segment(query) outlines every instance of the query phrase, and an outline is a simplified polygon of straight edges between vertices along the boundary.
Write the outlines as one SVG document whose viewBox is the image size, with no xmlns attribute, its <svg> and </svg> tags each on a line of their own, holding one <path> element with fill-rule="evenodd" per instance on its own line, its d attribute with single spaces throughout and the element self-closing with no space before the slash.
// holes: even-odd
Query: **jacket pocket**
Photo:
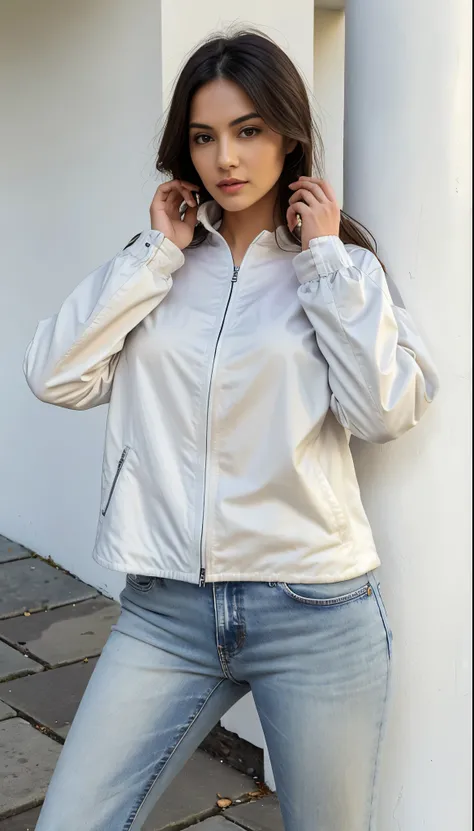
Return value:
<svg viewBox="0 0 474 831">
<path fill-rule="evenodd" d="M 121 472 L 125 463 L 127 457 L 130 450 L 130 446 L 126 446 L 123 450 L 119 461 L 117 467 L 108 495 L 104 508 L 102 510 L 102 515 L 105 516 L 109 506 L 116 486 Z"/>
<path fill-rule="evenodd" d="M 320 485 L 321 489 L 331 510 L 332 515 L 336 524 L 337 530 L 341 536 L 345 536 L 348 530 L 347 521 L 330 483 L 323 470 L 318 460 L 316 458 L 315 463 L 316 472 Z"/>
</svg>

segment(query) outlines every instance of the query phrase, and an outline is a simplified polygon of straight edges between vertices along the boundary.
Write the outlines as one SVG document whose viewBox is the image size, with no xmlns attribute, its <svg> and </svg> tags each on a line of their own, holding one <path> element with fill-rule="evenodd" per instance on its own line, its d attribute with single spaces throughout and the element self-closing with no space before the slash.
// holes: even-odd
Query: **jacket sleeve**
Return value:
<svg viewBox="0 0 474 831">
<path fill-rule="evenodd" d="M 318 345 L 328 364 L 328 377 L 331 394 L 330 408 L 341 425 L 356 436 L 366 441 L 382 443 L 395 439 L 417 424 L 438 391 L 437 372 L 422 340 L 395 287 L 390 292 L 384 270 L 373 253 L 359 246 L 345 246 L 339 237 L 330 235 L 311 239 L 308 249 L 296 255 L 293 262 L 299 283 L 298 297 L 314 329 Z"/>
<path fill-rule="evenodd" d="M 78 410 L 87 409 L 109 401 L 115 371 L 126 336 L 138 324 L 166 297 L 172 285 L 172 273 L 184 263 L 184 253 L 160 232 L 151 230 L 142 233 L 118 255 L 88 275 L 65 300 L 57 314 L 39 322 L 33 338 L 27 347 L 23 367 L 28 384 L 38 398 L 47 403 Z"/>
</svg>

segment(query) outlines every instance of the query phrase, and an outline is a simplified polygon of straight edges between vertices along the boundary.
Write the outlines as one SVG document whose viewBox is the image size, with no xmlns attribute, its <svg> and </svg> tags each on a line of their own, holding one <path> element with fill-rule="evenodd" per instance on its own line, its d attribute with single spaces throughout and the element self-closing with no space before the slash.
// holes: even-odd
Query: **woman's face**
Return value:
<svg viewBox="0 0 474 831">
<path fill-rule="evenodd" d="M 283 137 L 268 127 L 261 117 L 255 114 L 255 106 L 240 86 L 228 80 L 218 79 L 203 86 L 195 94 L 191 104 L 189 126 L 189 144 L 192 161 L 207 191 L 227 211 L 239 211 L 251 206 L 272 190 L 278 181 L 282 171 L 286 152 L 290 152 L 297 145 L 295 141 L 285 144 Z M 243 180 L 246 184 L 232 193 L 219 186 L 219 181 L 228 178 Z"/>
</svg>

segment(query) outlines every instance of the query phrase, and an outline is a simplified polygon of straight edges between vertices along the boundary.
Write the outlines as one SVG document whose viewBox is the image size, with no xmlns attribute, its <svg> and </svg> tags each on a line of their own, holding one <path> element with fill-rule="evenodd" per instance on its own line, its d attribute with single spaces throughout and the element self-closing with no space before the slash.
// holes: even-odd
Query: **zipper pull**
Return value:
<svg viewBox="0 0 474 831">
<path fill-rule="evenodd" d="M 240 266 L 234 266 L 233 274 L 231 282 L 236 282 L 238 277 L 238 273 L 240 268 Z"/>
<path fill-rule="evenodd" d="M 124 450 L 119 461 L 117 470 L 120 471 L 124 464 L 127 453 L 127 452 L 128 451 Z"/>
<path fill-rule="evenodd" d="M 200 571 L 199 583 L 199 587 L 201 587 L 205 586 L 205 568 L 202 568 Z"/>
</svg>

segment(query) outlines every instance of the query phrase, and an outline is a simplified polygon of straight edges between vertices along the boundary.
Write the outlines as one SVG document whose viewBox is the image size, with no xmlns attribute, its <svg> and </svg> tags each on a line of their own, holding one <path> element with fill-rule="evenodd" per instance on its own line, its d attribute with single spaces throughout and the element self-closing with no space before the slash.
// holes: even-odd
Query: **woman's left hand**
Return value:
<svg viewBox="0 0 474 831">
<path fill-rule="evenodd" d="M 294 191 L 289 200 L 289 206 L 286 217 L 289 229 L 293 231 L 297 224 L 297 216 L 298 212 L 302 218 L 301 235 L 302 250 L 308 249 L 310 240 L 317 237 L 329 235 L 339 236 L 340 216 L 340 211 L 333 188 L 325 180 L 301 175 L 296 182 L 290 184 L 289 188 Z"/>
</svg>

